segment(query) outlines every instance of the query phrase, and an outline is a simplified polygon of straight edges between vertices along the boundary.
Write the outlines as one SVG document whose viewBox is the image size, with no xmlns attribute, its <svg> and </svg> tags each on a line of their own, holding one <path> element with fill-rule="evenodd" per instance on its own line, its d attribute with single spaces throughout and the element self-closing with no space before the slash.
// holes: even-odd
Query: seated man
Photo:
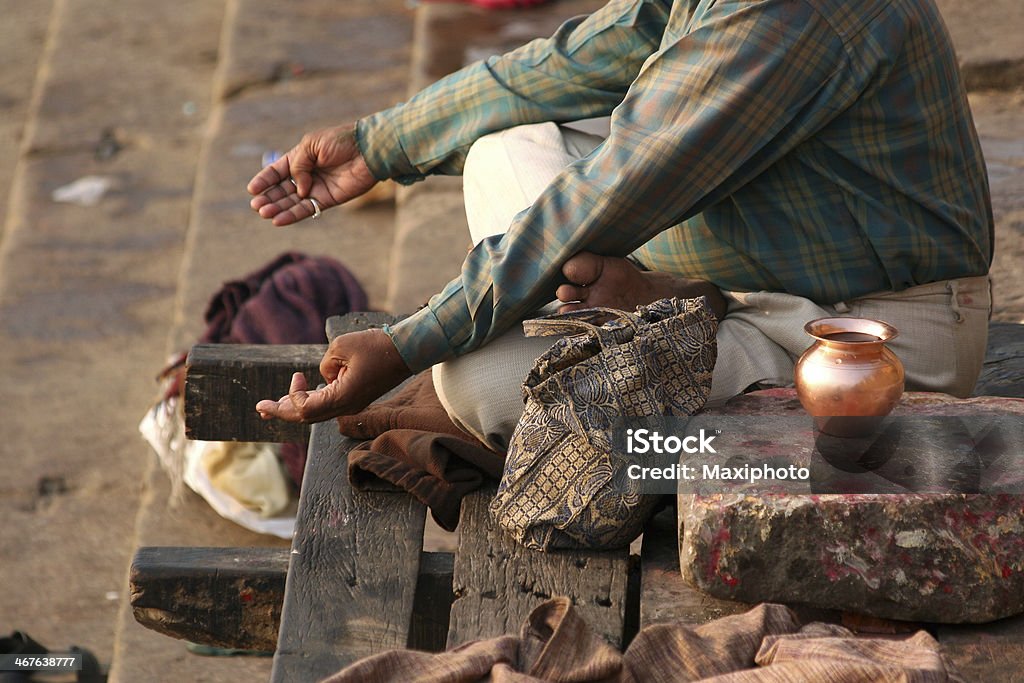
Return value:
<svg viewBox="0 0 1024 683">
<path fill-rule="evenodd" d="M 811 342 L 801 329 L 807 320 L 836 314 L 884 319 L 901 331 L 892 347 L 905 363 L 908 388 L 969 395 L 982 365 L 989 312 L 993 225 L 984 163 L 947 31 L 932 0 L 753 0 L 707 3 L 690 0 L 614 0 L 594 14 L 568 21 L 550 38 L 464 68 L 402 104 L 356 122 L 311 134 L 249 182 L 253 208 L 276 225 L 295 223 L 364 193 L 381 178 L 410 183 L 432 173 L 465 174 L 466 202 L 475 244 L 458 275 L 422 309 L 393 328 L 343 335 L 332 343 L 320 368 L 329 386 L 309 392 L 298 374 L 287 396 L 257 405 L 262 416 L 314 422 L 358 410 L 412 373 L 434 366 L 437 390 L 456 423 L 495 447 L 503 447 L 522 408 L 519 384 L 550 339 L 524 339 L 518 325 L 556 297 L 564 310 L 599 305 L 627 309 L 666 296 L 707 295 L 721 318 L 711 401 L 722 402 L 756 383 L 790 384 L 794 360 Z M 610 134 L 603 140 L 556 124 L 610 114 Z"/>
</svg>

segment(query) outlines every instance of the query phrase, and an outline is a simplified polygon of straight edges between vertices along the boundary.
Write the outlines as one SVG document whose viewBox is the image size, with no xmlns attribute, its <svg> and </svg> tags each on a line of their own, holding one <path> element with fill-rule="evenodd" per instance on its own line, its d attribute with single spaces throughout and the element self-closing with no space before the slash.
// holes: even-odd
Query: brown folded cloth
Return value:
<svg viewBox="0 0 1024 683">
<path fill-rule="evenodd" d="M 942 656 L 937 642 L 923 630 L 904 640 L 856 637 L 842 626 L 816 623 L 801 627 L 794 613 L 782 605 L 762 604 L 744 614 L 726 617 L 695 628 L 679 623 L 659 624 L 643 628 L 623 655 L 590 630 L 566 597 L 548 600 L 533 611 L 517 637 L 508 635 L 488 640 L 471 642 L 445 653 L 435 654 L 406 650 L 394 650 L 360 660 L 330 678 L 324 683 L 445 683 L 487 681 L 494 683 L 524 683 L 540 681 L 586 683 L 662 683 L 692 681 L 732 683 L 811 681 L 818 683 L 855 683 L 962 682 L 962 678 Z"/>
<path fill-rule="evenodd" d="M 505 456 L 489 449 L 454 425 L 441 404 L 434 389 L 431 372 L 427 370 L 415 377 L 393 397 L 373 404 L 358 414 L 338 418 L 340 432 L 350 438 L 368 440 L 348 453 L 349 478 L 352 485 L 362 490 L 397 489 L 405 490 L 429 507 L 440 527 L 450 531 L 457 527 L 462 497 L 479 488 L 486 478 L 500 479 Z"/>
</svg>

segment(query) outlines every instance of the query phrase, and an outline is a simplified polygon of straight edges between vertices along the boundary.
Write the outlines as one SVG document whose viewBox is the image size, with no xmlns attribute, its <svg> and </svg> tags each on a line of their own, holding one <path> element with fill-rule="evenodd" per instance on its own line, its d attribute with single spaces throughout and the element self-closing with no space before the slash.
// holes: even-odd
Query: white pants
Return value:
<svg viewBox="0 0 1024 683">
<path fill-rule="evenodd" d="M 896 327 L 900 335 L 888 345 L 904 362 L 907 390 L 946 392 L 961 397 L 971 395 L 984 360 L 991 303 L 989 278 L 973 277 L 921 285 L 896 293 L 886 291 L 831 305 L 820 305 L 802 297 L 776 292 L 723 292 L 730 306 L 718 329 L 718 358 L 714 371 L 709 405 L 721 404 L 756 383 L 779 386 L 792 385 L 794 362 L 813 341 L 803 331 L 804 323 L 820 317 L 845 316 L 881 319 Z M 506 231 L 516 214 L 528 207 L 563 167 L 591 151 L 602 138 L 549 123 L 516 127 L 480 138 L 471 148 L 464 169 L 464 195 L 470 231 L 474 244 L 486 237 Z M 521 384 L 537 357 L 554 343 L 551 337 L 527 338 L 517 326 L 474 353 L 433 367 L 433 377 L 438 396 L 455 423 L 493 448 L 504 449 L 523 410 Z"/>
</svg>

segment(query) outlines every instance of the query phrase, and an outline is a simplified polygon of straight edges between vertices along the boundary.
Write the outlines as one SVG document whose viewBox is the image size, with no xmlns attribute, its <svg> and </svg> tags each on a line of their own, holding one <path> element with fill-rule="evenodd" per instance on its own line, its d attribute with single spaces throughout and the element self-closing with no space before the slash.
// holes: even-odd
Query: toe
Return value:
<svg viewBox="0 0 1024 683">
<path fill-rule="evenodd" d="M 562 269 L 563 275 L 572 283 L 578 285 L 591 285 L 601 277 L 604 265 L 604 257 L 590 252 L 580 252 L 566 261 Z"/>
<path fill-rule="evenodd" d="M 569 284 L 562 284 L 557 289 L 555 294 L 557 299 L 563 303 L 574 302 L 581 302 L 586 300 L 588 292 L 587 288 Z"/>
</svg>

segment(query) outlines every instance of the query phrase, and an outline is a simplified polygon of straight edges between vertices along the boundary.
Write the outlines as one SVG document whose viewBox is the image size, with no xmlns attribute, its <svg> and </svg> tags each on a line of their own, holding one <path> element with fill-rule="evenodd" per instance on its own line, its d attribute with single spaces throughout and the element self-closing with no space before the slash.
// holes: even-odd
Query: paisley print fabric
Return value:
<svg viewBox="0 0 1024 683">
<path fill-rule="evenodd" d="M 639 494 L 624 473 L 625 463 L 612 449 L 613 426 L 628 418 L 690 415 L 700 410 L 708 397 L 717 351 L 716 339 L 717 321 L 703 297 L 696 299 L 663 299 L 629 313 L 612 309 L 590 309 L 523 322 L 527 336 L 567 334 L 538 359 L 523 384 L 525 411 L 511 438 L 501 484 L 489 510 L 501 526 L 522 544 L 538 550 L 561 548 L 610 548 L 626 545 L 639 535 L 659 497 Z M 612 318 L 599 327 L 594 321 Z"/>
</svg>

